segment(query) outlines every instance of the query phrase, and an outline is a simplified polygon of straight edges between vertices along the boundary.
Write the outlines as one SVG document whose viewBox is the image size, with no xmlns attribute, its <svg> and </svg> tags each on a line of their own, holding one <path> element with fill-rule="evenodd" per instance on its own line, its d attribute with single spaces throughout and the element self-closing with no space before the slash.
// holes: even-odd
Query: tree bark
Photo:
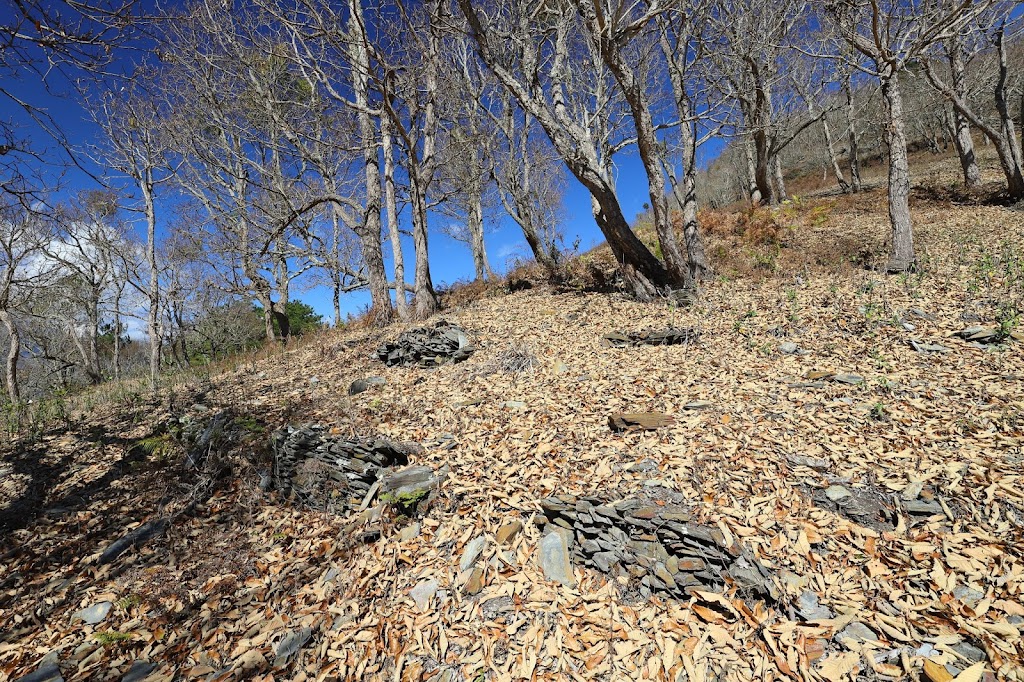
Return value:
<svg viewBox="0 0 1024 682">
<path fill-rule="evenodd" d="M 764 199 L 764 195 L 761 190 L 757 178 L 757 170 L 754 155 L 752 139 L 746 138 L 743 144 L 743 150 L 745 156 L 748 180 L 748 195 L 751 205 L 756 207 L 760 205 Z"/>
<path fill-rule="evenodd" d="M 389 115 L 381 116 L 381 144 L 384 161 L 384 202 L 393 262 L 397 313 L 400 320 L 408 320 L 409 314 L 407 294 L 405 290 L 405 268 L 397 206 L 395 179 L 395 169 L 392 122 Z"/>
<path fill-rule="evenodd" d="M 853 193 L 859 193 L 862 188 L 859 160 L 858 137 L 856 122 L 856 115 L 853 98 L 852 88 L 849 75 L 847 76 L 844 89 L 846 96 L 846 112 L 848 127 L 848 140 L 849 144 L 848 163 L 851 175 L 851 188 Z"/>
<path fill-rule="evenodd" d="M 851 189 L 845 178 L 840 164 L 835 152 L 835 147 L 830 125 L 827 119 L 827 115 L 823 112 L 821 118 L 823 134 L 830 163 L 833 173 L 840 188 L 845 193 L 849 193 Z"/>
<path fill-rule="evenodd" d="M 889 212 L 892 234 L 891 252 L 885 271 L 892 273 L 905 272 L 913 268 L 916 260 L 914 250 L 911 218 L 909 206 L 910 181 L 908 155 L 902 97 L 898 74 L 891 70 L 880 78 L 886 118 L 884 131 L 889 157 L 888 185 Z"/>
<path fill-rule="evenodd" d="M 356 103 L 361 148 L 363 153 L 365 203 L 363 220 L 358 232 L 366 268 L 375 326 L 385 326 L 393 320 L 393 310 L 382 251 L 381 196 L 382 191 L 377 136 L 373 117 L 369 111 L 368 81 L 370 68 L 363 17 L 362 0 L 349 0 L 349 8 L 360 33 L 352 39 L 353 87 Z"/>
<path fill-rule="evenodd" d="M 502 59 L 491 50 L 490 39 L 470 0 L 458 0 L 459 5 L 468 22 L 481 57 L 502 84 L 519 102 L 525 111 L 537 120 L 572 173 L 590 191 L 595 219 L 620 265 L 623 275 L 635 296 L 642 300 L 648 300 L 658 291 L 673 285 L 686 284 L 672 278 L 660 262 L 633 232 L 623 214 L 614 189 L 609 179 L 602 171 L 600 162 L 586 140 L 577 138 L 540 98 L 536 96 L 509 71 L 502 64 Z"/>
<path fill-rule="evenodd" d="M 149 387 L 152 392 L 158 391 L 161 345 L 162 340 L 159 327 L 160 289 L 156 243 L 157 241 L 155 203 L 153 193 L 152 169 L 147 167 L 141 186 L 144 200 L 147 226 L 147 243 L 146 247 L 149 272 L 147 327 L 149 338 Z"/>
<path fill-rule="evenodd" d="M 1024 198 L 1024 159 L 1022 155 L 1021 146 L 1016 134 L 1014 121 L 1010 111 L 1007 96 L 1008 63 L 1004 38 L 1004 31 L 1002 26 L 996 35 L 996 41 L 999 57 L 999 73 L 995 90 L 995 105 L 1000 117 L 1002 134 L 1013 169 L 1013 177 L 1009 184 L 1010 194 L 1015 198 Z"/>
<path fill-rule="evenodd" d="M 5 378 L 8 396 L 14 409 L 17 409 L 20 402 L 20 386 L 18 372 L 21 349 L 20 334 L 18 328 L 9 312 L 4 310 L 0 310 L 0 321 L 7 331 L 9 343 L 5 366 Z"/>
<path fill-rule="evenodd" d="M 774 203 L 780 203 L 784 201 L 788 198 L 788 194 L 786 190 L 781 161 L 779 154 L 773 154 L 771 163 L 773 176 Z"/>
<path fill-rule="evenodd" d="M 667 271 L 672 280 L 692 287 L 692 278 L 679 246 L 671 223 L 662 162 L 657 135 L 643 83 L 625 62 L 613 37 L 603 33 L 597 18 L 592 16 L 587 18 L 594 33 L 600 36 L 600 45 L 603 58 L 621 87 L 630 110 L 637 135 L 637 146 L 647 179 L 649 194 L 655 227 Z"/>
<path fill-rule="evenodd" d="M 969 123 L 962 113 L 953 106 L 952 110 L 953 122 L 953 133 L 952 137 L 961 165 L 965 186 L 971 189 L 979 187 L 981 183 L 981 177 L 975 154 Z M 962 49 L 958 39 L 954 38 L 947 43 L 947 55 L 951 73 L 954 92 L 962 99 L 966 100 L 967 92 L 966 71 Z"/>
<path fill-rule="evenodd" d="M 474 262 L 475 278 L 478 282 L 494 278 L 487 258 L 484 237 L 483 188 L 479 182 L 473 182 L 471 191 L 468 221 L 469 234 L 471 241 L 471 249 Z"/>
</svg>

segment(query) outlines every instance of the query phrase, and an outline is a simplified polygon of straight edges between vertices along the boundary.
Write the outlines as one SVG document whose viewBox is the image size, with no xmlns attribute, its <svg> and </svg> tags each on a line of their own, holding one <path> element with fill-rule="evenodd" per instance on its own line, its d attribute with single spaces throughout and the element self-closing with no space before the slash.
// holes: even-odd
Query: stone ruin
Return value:
<svg viewBox="0 0 1024 682">
<path fill-rule="evenodd" d="M 278 430 L 272 436 L 274 456 L 273 486 L 287 497 L 313 509 L 343 513 L 356 509 L 379 487 L 378 479 L 383 478 L 390 468 L 408 465 L 409 455 L 421 452 L 419 445 L 394 442 L 379 438 L 366 439 L 330 434 L 326 427 L 317 425 L 306 425 Z"/>
<path fill-rule="evenodd" d="M 444 321 L 440 321 L 432 327 L 424 327 L 402 332 L 396 341 L 385 343 L 376 350 L 377 357 L 389 367 L 399 365 L 417 365 L 425 367 L 432 367 L 450 362 L 455 363 L 468 359 L 474 351 L 466 332 L 454 324 Z"/>
<path fill-rule="evenodd" d="M 781 594 L 770 572 L 748 551 L 735 542 L 729 543 L 719 528 L 693 523 L 690 513 L 682 506 L 669 504 L 660 507 L 638 497 L 608 505 L 593 497 L 556 496 L 541 500 L 542 515 L 536 517 L 543 537 L 555 532 L 565 539 L 574 560 L 613 578 L 625 577 L 640 598 L 648 598 L 653 594 L 685 599 L 692 589 L 720 591 L 730 585 L 737 587 L 740 594 L 772 601 L 777 601 Z"/>
<path fill-rule="evenodd" d="M 615 348 L 636 347 L 645 345 L 656 346 L 677 345 L 694 343 L 699 339 L 700 333 L 691 328 L 678 328 L 670 327 L 665 329 L 623 333 L 617 331 L 606 334 L 601 339 L 606 346 Z"/>
</svg>

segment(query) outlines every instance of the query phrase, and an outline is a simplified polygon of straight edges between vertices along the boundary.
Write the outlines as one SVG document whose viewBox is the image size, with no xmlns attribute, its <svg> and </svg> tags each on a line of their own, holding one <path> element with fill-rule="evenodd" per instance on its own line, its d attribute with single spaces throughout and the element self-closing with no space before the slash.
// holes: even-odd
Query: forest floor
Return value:
<svg viewBox="0 0 1024 682">
<path fill-rule="evenodd" d="M 755 215 L 705 214 L 717 276 L 692 306 L 632 302 L 616 294 L 549 288 L 490 293 L 438 316 L 467 329 L 477 350 L 466 362 L 435 368 L 384 368 L 373 351 L 406 327 L 330 332 L 225 367 L 154 402 L 133 390 L 70 407 L 65 424 L 0 448 L 0 680 L 42 671 L 36 679 L 269 680 L 687 680 L 701 682 L 927 679 L 933 681 L 1024 680 L 1024 343 L 1006 337 L 1024 306 L 1024 211 L 941 191 L 956 178 L 949 160 L 918 169 L 913 208 L 920 272 L 888 277 L 867 267 L 884 260 L 887 231 L 884 192 L 807 198 Z M 754 599 L 726 581 L 724 595 L 698 589 L 680 598 L 636 596 L 627 583 L 576 564 L 570 586 L 548 581 L 538 561 L 540 500 L 553 495 L 593 496 L 609 502 L 669 489 L 695 522 L 717 529 L 770 571 L 779 592 L 773 600 Z M 339 433 L 387 437 L 424 446 L 410 463 L 450 469 L 439 496 L 414 527 L 384 511 L 349 518 L 297 507 L 259 486 L 271 432 L 285 424 L 321 423 Z M 202 421 L 226 408 L 242 430 L 210 495 L 189 506 L 202 482 L 168 433 L 168 425 Z M 832 488 L 899 502 L 887 529 L 857 522 L 821 503 L 821 491 Z M 700 335 L 688 345 L 610 349 L 602 335 L 668 327 L 695 329 Z M 129 530 L 169 514 L 174 520 L 165 533 L 105 564 L 99 555 Z M 611 431 L 611 412 L 667 412 L 675 422 L 652 432 Z M 1003 332 L 994 343 L 969 342 L 953 334 L 976 324 Z M 381 375 L 386 382 L 349 397 L 351 381 Z M 468 545 L 485 541 L 472 570 L 459 570 Z M 374 525 L 379 538 L 359 544 L 356 524 Z M 524 529 L 501 544 L 497 532 L 517 519 Z M 904 513 L 911 501 L 942 510 L 925 516 Z"/>
</svg>

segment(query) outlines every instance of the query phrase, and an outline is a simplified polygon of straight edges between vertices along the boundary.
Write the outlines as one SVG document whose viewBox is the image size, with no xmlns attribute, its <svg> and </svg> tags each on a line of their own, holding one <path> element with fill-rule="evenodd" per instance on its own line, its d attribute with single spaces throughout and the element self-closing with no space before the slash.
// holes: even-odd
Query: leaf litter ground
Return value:
<svg viewBox="0 0 1024 682">
<path fill-rule="evenodd" d="M 719 266 L 720 277 L 690 309 L 631 302 L 612 295 L 538 289 L 484 299 L 443 317 L 469 331 L 477 352 L 460 365 L 384 368 L 373 352 L 400 329 L 324 334 L 303 346 L 214 376 L 201 397 L 180 391 L 174 404 L 135 405 L 128 420 L 123 404 L 93 410 L 66 432 L 52 433 L 4 458 L 3 500 L 20 504 L 0 547 L 0 674 L 17 680 L 55 650 L 65 679 L 119 680 L 139 660 L 153 665 L 152 679 L 576 680 L 815 680 L 919 678 L 975 682 L 985 675 L 1022 681 L 1024 594 L 1023 343 L 977 345 L 951 335 L 972 324 L 996 324 L 1007 302 L 1019 304 L 1024 214 L 1006 208 L 917 202 L 914 209 L 924 272 L 892 278 L 846 265 L 820 262 L 819 255 L 848 240 L 877 257 L 884 253 L 884 212 L 875 193 L 851 210 L 837 199 L 815 217 L 820 202 L 789 209 L 794 228 L 771 264 L 740 236 L 718 232 L 711 243 L 738 255 Z M 387 518 L 379 541 L 357 544 L 352 519 L 299 509 L 257 487 L 259 471 L 241 469 L 194 513 L 180 518 L 165 535 L 105 566 L 96 559 L 115 538 L 149 518 L 184 504 L 190 485 L 166 479 L 177 467 L 136 446 L 163 420 L 225 406 L 254 420 L 252 449 L 283 423 L 322 423 L 341 433 L 378 435 L 425 446 L 411 463 L 450 469 L 438 500 L 415 529 Z M 546 581 L 538 560 L 540 500 L 551 495 L 598 496 L 614 502 L 653 488 L 679 493 L 696 521 L 719 529 L 777 575 L 783 598 L 773 607 L 734 593 L 695 591 L 686 599 L 638 599 L 619 582 L 577 564 L 573 588 Z M 941 512 L 923 516 L 900 513 L 890 529 L 872 529 L 815 500 L 829 485 L 875 496 L 939 501 Z M 608 348 L 602 335 L 671 327 L 699 330 L 698 341 L 672 347 Z M 674 422 L 656 431 L 613 433 L 608 414 L 648 411 L 672 415 Z M 106 600 L 114 605 L 102 623 L 86 625 L 72 614 Z M 348 397 L 352 380 L 384 376 L 387 383 Z M 524 528 L 504 545 L 505 527 L 518 519 Z M 837 373 L 864 379 L 850 384 L 828 379 Z M 469 545 L 480 557 L 459 570 Z M 920 353 L 910 342 L 947 349 Z M 41 488 L 32 477 L 49 476 L 53 487 Z"/>
</svg>

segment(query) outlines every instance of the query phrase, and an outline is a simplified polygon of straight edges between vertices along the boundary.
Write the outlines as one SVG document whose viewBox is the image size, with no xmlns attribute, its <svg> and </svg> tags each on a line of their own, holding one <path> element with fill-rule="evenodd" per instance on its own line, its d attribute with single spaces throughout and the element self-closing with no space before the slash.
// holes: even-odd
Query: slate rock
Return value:
<svg viewBox="0 0 1024 682">
<path fill-rule="evenodd" d="M 409 591 L 410 596 L 420 611 L 427 611 L 433 598 L 437 592 L 439 585 L 436 580 L 430 579 L 419 583 Z"/>
<path fill-rule="evenodd" d="M 864 377 L 854 374 L 838 374 L 831 378 L 833 381 L 850 385 L 858 385 L 864 383 Z"/>
<path fill-rule="evenodd" d="M 831 501 L 836 502 L 847 499 L 852 498 L 853 494 L 849 490 L 844 487 L 836 485 L 832 485 L 825 489 L 825 494 Z"/>
<path fill-rule="evenodd" d="M 563 534 L 553 531 L 546 534 L 541 540 L 539 548 L 540 552 L 540 563 L 546 579 L 570 587 L 575 586 L 575 580 L 569 554 L 567 542 Z"/>
<path fill-rule="evenodd" d="M 156 669 L 156 665 L 148 661 L 140 660 L 135 660 L 122 678 L 120 682 L 142 682 Z"/>
<path fill-rule="evenodd" d="M 984 593 L 979 590 L 968 585 L 960 585 L 954 589 L 953 596 L 957 599 L 968 605 L 972 605 L 981 601 L 985 597 Z"/>
<path fill-rule="evenodd" d="M 863 623 L 855 620 L 835 636 L 836 641 L 842 644 L 844 640 L 851 640 L 854 642 L 867 642 L 878 641 L 877 634 Z"/>
<path fill-rule="evenodd" d="M 784 354 L 789 355 L 793 355 L 799 352 L 799 347 L 796 343 L 792 342 L 785 342 L 779 345 L 779 351 Z"/>
<path fill-rule="evenodd" d="M 797 608 L 798 612 L 804 620 L 826 620 L 834 617 L 833 611 L 819 604 L 818 596 L 814 591 L 807 590 L 802 593 L 799 598 L 797 604 Z"/>
<path fill-rule="evenodd" d="M 933 353 L 947 353 L 952 350 L 940 344 L 923 343 L 911 338 L 910 343 L 911 347 L 917 352 L 922 354 Z"/>
<path fill-rule="evenodd" d="M 111 601 L 103 601 L 86 608 L 80 610 L 73 614 L 71 618 L 72 623 L 78 620 L 90 625 L 94 625 L 103 621 L 109 613 L 113 605 Z"/>
<path fill-rule="evenodd" d="M 352 396 L 367 391 L 371 386 L 383 385 L 387 382 L 383 377 L 375 376 L 362 379 L 358 379 L 352 382 L 348 390 L 348 395 Z"/>
<path fill-rule="evenodd" d="M 475 350 L 471 344 L 465 331 L 453 324 L 445 321 L 440 321 L 432 327 L 425 327 L 411 330 L 400 334 L 396 341 L 387 343 L 379 347 L 376 352 L 378 359 L 390 367 L 398 365 L 419 365 L 425 367 L 433 367 L 443 364 L 460 362 L 468 359 Z"/>
<path fill-rule="evenodd" d="M 408 542 L 418 537 L 421 531 L 421 525 L 417 521 L 402 528 L 399 534 L 399 542 Z"/>
<path fill-rule="evenodd" d="M 523 529 L 522 521 L 516 520 L 500 527 L 496 533 L 496 540 L 499 545 L 505 545 L 511 543 Z"/>
<path fill-rule="evenodd" d="M 41 660 L 35 671 L 14 681 L 15 682 L 64 682 L 59 666 L 59 651 L 51 651 Z"/>
<path fill-rule="evenodd" d="M 976 663 L 987 660 L 987 654 L 981 649 L 965 641 L 963 641 L 952 646 L 953 651 L 967 660 L 972 663 Z"/>
<path fill-rule="evenodd" d="M 287 664 L 291 657 L 295 655 L 306 643 L 311 638 L 312 632 L 312 628 L 308 627 L 304 627 L 297 630 L 293 630 L 288 632 L 277 645 L 275 649 L 275 659 L 273 663 L 273 668 L 280 668 Z"/>
<path fill-rule="evenodd" d="M 459 568 L 460 571 L 465 571 L 475 564 L 484 549 L 486 545 L 486 537 L 481 535 L 468 543 L 465 548 L 460 561 Z"/>
</svg>

